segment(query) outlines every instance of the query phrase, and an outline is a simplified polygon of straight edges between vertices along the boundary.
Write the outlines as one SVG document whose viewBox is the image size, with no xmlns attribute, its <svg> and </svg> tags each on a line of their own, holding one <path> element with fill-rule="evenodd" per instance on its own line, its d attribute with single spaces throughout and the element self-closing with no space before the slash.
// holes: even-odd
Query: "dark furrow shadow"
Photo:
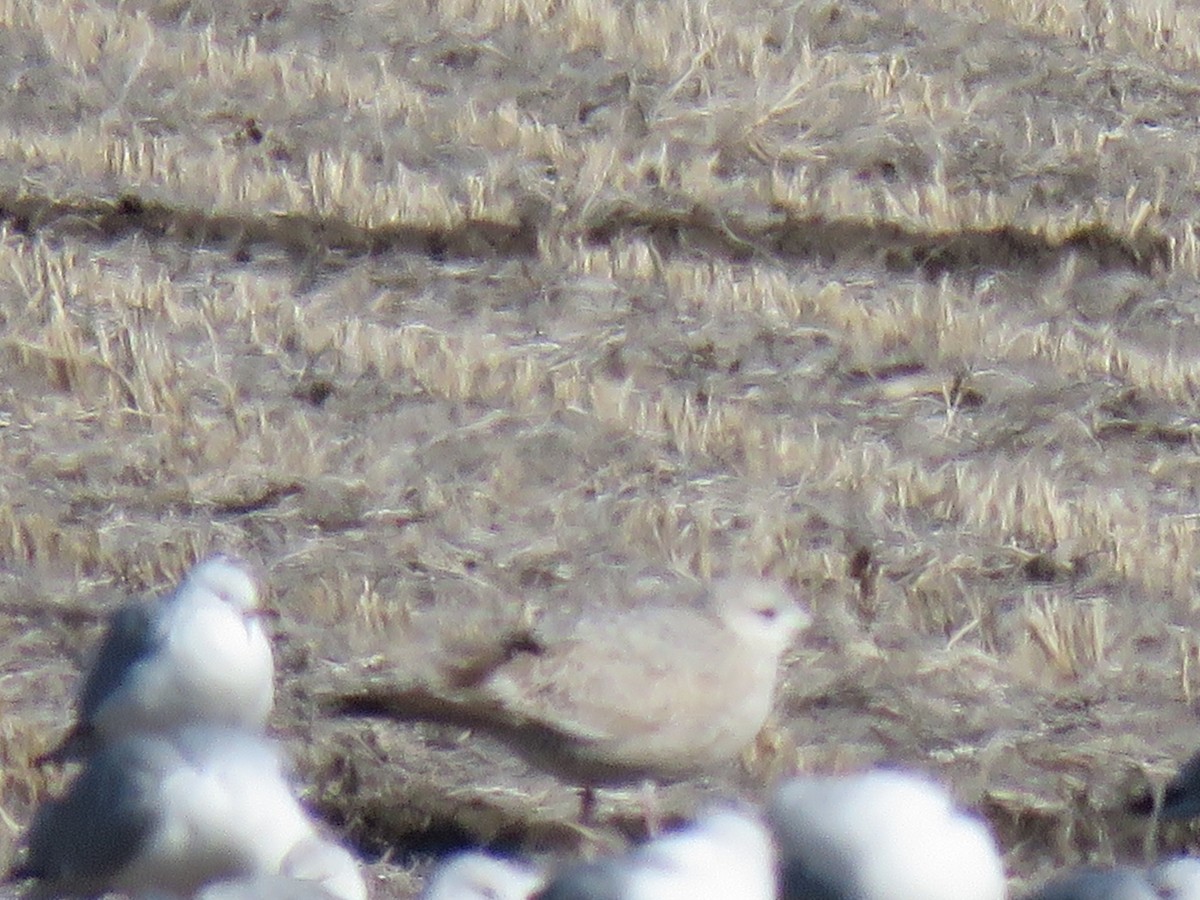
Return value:
<svg viewBox="0 0 1200 900">
<path fill-rule="evenodd" d="M 747 223 L 734 218 L 722 219 L 716 210 L 697 208 L 688 212 L 616 209 L 587 225 L 584 238 L 593 245 L 609 245 L 627 236 L 649 238 L 662 256 L 701 253 L 743 263 L 751 260 L 810 261 L 826 265 L 878 266 L 890 272 L 919 273 L 931 278 L 988 271 L 1041 272 L 1056 266 L 1069 253 L 1089 259 L 1102 269 L 1124 269 L 1146 274 L 1171 265 L 1168 236 L 1147 230 L 1125 237 L 1101 224 L 1089 224 L 1056 239 L 1012 225 L 944 232 L 914 230 L 892 223 L 849 218 L 779 216 L 766 223 Z M 153 239 L 224 248 L 238 261 L 252 260 L 256 248 L 273 247 L 319 269 L 336 265 L 335 258 L 411 254 L 441 259 L 535 257 L 547 214 L 534 209 L 518 224 L 476 220 L 448 229 L 397 224 L 363 227 L 335 218 L 296 213 L 276 216 L 243 216 L 172 207 L 129 194 L 113 199 L 59 200 L 0 192 L 0 220 L 19 233 L 63 234 L 110 241 L 135 233 Z"/>
<path fill-rule="evenodd" d="M 236 259 L 249 260 L 257 247 L 273 247 L 301 260 L 330 252 L 349 258 L 400 252 L 421 255 L 437 259 L 509 257 L 531 257 L 536 251 L 536 230 L 526 223 L 512 224 L 475 220 L 450 229 L 404 225 L 358 226 L 340 219 L 298 213 L 278 215 L 250 216 L 208 213 L 193 209 L 171 207 L 130 194 L 113 199 L 52 200 L 35 196 L 6 196 L 0 191 L 0 220 L 18 232 L 28 234 L 66 235 L 102 240 L 115 240 L 131 235 L 227 250 Z"/>
<path fill-rule="evenodd" d="M 990 270 L 1037 272 L 1049 270 L 1071 253 L 1091 259 L 1100 269 L 1125 269 L 1144 274 L 1170 266 L 1170 242 L 1167 236 L 1146 230 L 1132 237 L 1122 236 L 1100 224 L 1088 224 L 1055 241 L 1029 229 L 1012 226 L 944 232 L 910 230 L 893 223 L 850 218 L 792 217 L 760 228 L 744 227 L 733 221 L 717 221 L 710 211 L 699 210 L 683 215 L 651 212 L 617 213 L 588 231 L 591 242 L 606 245 L 623 233 L 638 231 L 653 237 L 664 255 L 681 246 L 701 248 L 743 261 L 758 257 L 816 261 L 825 264 L 877 265 L 890 272 L 923 273 L 931 278 Z"/>
</svg>

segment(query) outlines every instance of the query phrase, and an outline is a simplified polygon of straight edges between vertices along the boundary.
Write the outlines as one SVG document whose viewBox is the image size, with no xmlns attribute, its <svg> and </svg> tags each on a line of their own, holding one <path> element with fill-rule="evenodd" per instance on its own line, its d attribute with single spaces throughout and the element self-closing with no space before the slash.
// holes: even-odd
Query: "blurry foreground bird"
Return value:
<svg viewBox="0 0 1200 900">
<path fill-rule="evenodd" d="M 232 726 L 261 731 L 274 703 L 274 669 L 271 648 L 260 618 L 266 613 L 260 606 L 257 586 L 244 567 L 227 556 L 216 555 L 195 566 L 173 593 L 150 603 L 135 603 L 122 607 L 111 618 L 100 647 L 77 698 L 77 721 L 57 748 L 42 756 L 37 763 L 58 762 L 82 758 L 100 743 L 138 734 L 166 734 L 191 725 Z"/>
</svg>

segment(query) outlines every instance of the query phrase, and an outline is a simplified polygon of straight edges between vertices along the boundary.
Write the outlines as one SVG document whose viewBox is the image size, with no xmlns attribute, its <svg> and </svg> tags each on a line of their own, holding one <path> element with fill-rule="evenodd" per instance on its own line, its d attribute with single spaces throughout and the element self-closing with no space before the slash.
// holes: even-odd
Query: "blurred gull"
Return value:
<svg viewBox="0 0 1200 900">
<path fill-rule="evenodd" d="M 542 874 L 527 866 L 478 852 L 464 852 L 449 858 L 432 873 L 421 896 L 422 900 L 527 900 L 544 880 Z"/>
<path fill-rule="evenodd" d="M 729 762 L 754 739 L 771 711 L 781 656 L 810 617 L 778 584 L 760 579 L 726 579 L 710 586 L 704 607 L 652 607 L 579 621 L 569 637 L 558 641 L 524 640 L 485 665 L 464 666 L 471 676 L 458 679 L 452 688 L 412 687 L 379 681 L 364 690 L 340 696 L 336 704 L 345 710 L 476 727 L 500 739 L 534 765 L 585 788 L 688 777 Z"/>
<path fill-rule="evenodd" d="M 586 863 L 566 870 L 551 880 L 544 890 L 534 896 L 539 900 L 746 900 L 774 900 L 776 893 L 775 851 L 769 831 L 755 816 L 726 809 L 707 812 L 690 826 L 648 842 L 622 858 Z"/>
<path fill-rule="evenodd" d="M 263 615 L 256 585 L 244 567 L 226 555 L 215 555 L 194 567 L 174 592 L 154 602 L 125 605 L 112 616 L 106 633 L 77 699 L 78 720 L 59 746 L 42 757 L 38 762 L 80 759 L 98 743 L 138 733 L 167 733 L 190 724 L 226 725 L 261 730 L 272 708 L 274 667 L 269 641 L 260 620 Z"/>
<path fill-rule="evenodd" d="M 924 778 L 896 771 L 878 770 L 852 776 L 796 778 L 784 784 L 773 796 L 767 813 L 780 848 L 784 900 L 815 898 L 822 900 L 1004 900 L 1005 874 L 995 842 L 981 821 L 957 810 L 945 790 Z"/>
<path fill-rule="evenodd" d="M 171 737 L 139 735 L 101 746 L 87 761 L 62 798 L 47 801 L 38 809 L 27 836 L 28 852 L 11 877 L 37 880 L 33 896 L 89 896 L 109 891 L 190 896 L 212 881 L 285 873 L 321 884 L 331 895 L 346 900 L 363 900 L 365 889 L 351 859 L 338 850 L 326 851 L 317 838 L 315 827 L 290 790 L 276 747 L 262 738 L 232 729 L 186 728 Z"/>
</svg>

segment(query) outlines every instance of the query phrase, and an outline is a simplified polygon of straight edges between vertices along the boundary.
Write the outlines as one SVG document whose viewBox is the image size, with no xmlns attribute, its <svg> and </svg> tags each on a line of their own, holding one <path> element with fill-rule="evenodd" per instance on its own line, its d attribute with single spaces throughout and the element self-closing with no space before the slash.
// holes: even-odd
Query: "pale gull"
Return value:
<svg viewBox="0 0 1200 900">
<path fill-rule="evenodd" d="M 533 867 L 480 852 L 463 852 L 450 857 L 433 871 L 421 895 L 422 900 L 527 900 L 542 884 L 544 876 Z"/>
<path fill-rule="evenodd" d="M 746 900 L 773 900 L 776 896 L 776 856 L 770 833 L 757 816 L 722 808 L 702 815 L 690 826 L 648 842 L 622 858 L 592 862 L 569 868 L 553 878 L 543 891 L 535 895 L 538 900 Z"/>
<path fill-rule="evenodd" d="M 488 666 L 463 665 L 470 677 L 452 685 L 395 685 L 379 679 L 363 689 L 340 690 L 334 705 L 347 711 L 476 727 L 498 738 L 536 766 L 584 787 L 626 784 L 644 780 L 673 780 L 707 772 L 734 759 L 757 735 L 772 709 L 781 656 L 810 618 L 780 585 L 766 580 L 738 578 L 715 582 L 707 591 L 704 607 L 658 606 L 579 621 L 570 635 L 560 640 L 522 640 Z"/>
<path fill-rule="evenodd" d="M 784 900 L 815 897 L 824 900 L 1004 900 L 1006 888 L 1002 863 L 995 842 L 983 822 L 956 809 L 946 790 L 922 777 L 884 769 L 838 777 L 802 777 L 789 780 L 774 794 L 767 812 L 780 849 Z"/>
<path fill-rule="evenodd" d="M 277 748 L 263 738 L 233 729 L 186 728 L 171 737 L 139 735 L 98 747 L 60 799 L 47 800 L 37 811 L 27 836 L 27 853 L 11 877 L 37 880 L 34 896 L 90 896 L 110 890 L 129 893 L 151 891 L 172 896 L 189 896 L 212 881 L 279 873 L 291 850 L 316 836 L 315 826 L 291 792 Z"/>
<path fill-rule="evenodd" d="M 301 840 L 284 856 L 278 874 L 263 874 L 211 883 L 196 895 L 196 900 L 367 900 L 366 885 L 356 860 L 346 849 L 327 840 L 312 836 Z"/>
<path fill-rule="evenodd" d="M 269 640 L 262 625 L 257 586 L 244 567 L 229 557 L 217 554 L 193 568 L 174 592 L 154 602 L 129 604 L 114 614 L 77 699 L 77 721 L 61 744 L 38 762 L 79 759 L 100 742 L 140 733 L 167 733 L 188 725 L 224 725 L 261 730 L 274 704 L 274 668 Z"/>
</svg>

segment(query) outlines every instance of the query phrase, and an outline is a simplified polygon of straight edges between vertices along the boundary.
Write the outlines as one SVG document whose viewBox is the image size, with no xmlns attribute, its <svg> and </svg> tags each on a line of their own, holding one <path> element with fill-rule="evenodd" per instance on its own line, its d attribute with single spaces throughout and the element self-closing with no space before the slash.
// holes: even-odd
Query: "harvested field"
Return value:
<svg viewBox="0 0 1200 900">
<path fill-rule="evenodd" d="M 295 756 L 308 802 L 369 861 L 374 898 L 412 897 L 435 853 L 476 842 L 554 857 L 579 851 L 574 794 L 472 733 L 327 715 L 313 699 L 365 670 L 417 677 L 444 653 L 526 621 L 568 622 L 581 611 L 693 595 L 701 581 L 727 573 L 765 573 L 787 581 L 814 613 L 814 627 L 787 657 L 775 720 L 738 770 L 663 791 L 666 811 L 684 816 L 713 794 L 756 796 L 791 771 L 840 771 L 887 760 L 936 774 L 989 820 L 1003 844 L 1015 894 L 1064 865 L 1147 860 L 1195 840 L 1190 825 L 1154 830 L 1122 811 L 1129 796 L 1161 783 L 1198 747 L 1200 504 L 1200 260 L 1196 148 L 1200 143 L 1200 8 L 1171 0 L 843 0 L 741 3 L 718 0 L 0 0 L 0 502 L 0 867 L 7 868 L 33 808 L 58 782 L 28 764 L 65 729 L 77 676 L 107 613 L 130 594 L 166 588 L 200 554 L 227 549 L 260 564 L 276 607 L 281 701 L 273 726 Z M 617 843 L 638 830 L 639 797 L 605 794 L 599 838 Z"/>
</svg>

